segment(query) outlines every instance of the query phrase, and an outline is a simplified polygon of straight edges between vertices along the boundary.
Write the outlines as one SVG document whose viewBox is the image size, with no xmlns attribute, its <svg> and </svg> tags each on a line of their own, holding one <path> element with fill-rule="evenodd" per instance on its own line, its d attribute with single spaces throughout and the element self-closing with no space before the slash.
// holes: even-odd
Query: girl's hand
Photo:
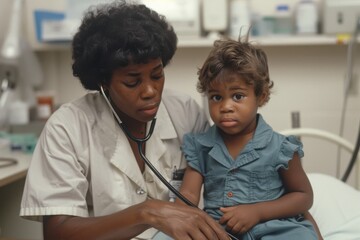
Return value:
<svg viewBox="0 0 360 240">
<path fill-rule="evenodd" d="M 228 230 L 233 233 L 239 233 L 243 234 L 250 230 L 253 226 L 260 222 L 260 215 L 257 209 L 255 204 L 251 204 L 247 205 L 239 205 L 231 207 L 225 207 L 219 209 L 224 213 L 224 214 L 219 221 L 220 224 L 226 224 Z"/>
<path fill-rule="evenodd" d="M 150 219 L 146 223 L 157 229 L 176 239 L 181 240 L 192 240 L 190 239 L 203 240 L 211 239 L 218 240 L 228 240 L 229 237 L 223 228 L 213 219 L 202 210 L 194 207 L 190 207 L 186 205 L 172 203 L 154 200 L 150 200 L 145 203 L 147 210 L 143 213 L 147 215 L 146 219 Z"/>
</svg>

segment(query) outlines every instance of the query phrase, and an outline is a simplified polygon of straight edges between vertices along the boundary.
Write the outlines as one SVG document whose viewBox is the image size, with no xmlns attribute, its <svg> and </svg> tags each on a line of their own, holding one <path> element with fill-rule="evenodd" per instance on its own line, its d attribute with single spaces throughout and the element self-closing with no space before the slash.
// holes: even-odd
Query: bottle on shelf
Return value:
<svg viewBox="0 0 360 240">
<path fill-rule="evenodd" d="M 289 35 L 294 33 L 294 28 L 292 12 L 291 13 L 289 5 L 285 4 L 277 4 L 274 18 L 274 34 L 276 34 Z"/>
<path fill-rule="evenodd" d="M 240 36 L 243 36 L 247 34 L 251 25 L 250 9 L 249 4 L 247 0 L 230 0 L 229 4 L 231 5 L 229 6 L 230 12 L 230 18 L 229 35 L 232 37 L 236 38 Z"/>
<path fill-rule="evenodd" d="M 300 0 L 297 6 L 296 13 L 296 33 L 299 34 L 315 34 L 319 31 L 317 31 L 318 21 L 318 11 L 317 6 L 315 2 L 311 0 Z"/>
</svg>

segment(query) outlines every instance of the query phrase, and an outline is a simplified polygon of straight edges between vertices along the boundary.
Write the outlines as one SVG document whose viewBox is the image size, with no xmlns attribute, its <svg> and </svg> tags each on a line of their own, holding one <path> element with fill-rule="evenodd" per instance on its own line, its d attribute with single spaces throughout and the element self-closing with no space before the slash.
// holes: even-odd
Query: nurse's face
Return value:
<svg viewBox="0 0 360 240">
<path fill-rule="evenodd" d="M 128 66 L 120 68 L 114 71 L 111 81 L 108 87 L 110 97 L 112 102 L 116 107 L 116 111 L 123 122 L 128 122 L 132 123 L 132 121 L 143 122 L 148 122 L 154 118 L 158 110 L 164 85 L 164 71 L 161 59 L 153 59 L 144 64 L 129 64 Z"/>
</svg>

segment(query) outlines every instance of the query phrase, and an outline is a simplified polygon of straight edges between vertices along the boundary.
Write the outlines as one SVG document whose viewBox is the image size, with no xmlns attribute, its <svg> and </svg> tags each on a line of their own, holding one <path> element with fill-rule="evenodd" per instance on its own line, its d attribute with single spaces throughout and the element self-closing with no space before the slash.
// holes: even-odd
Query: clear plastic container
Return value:
<svg viewBox="0 0 360 240">
<path fill-rule="evenodd" d="M 277 34 L 282 34 L 286 35 L 293 34 L 294 32 L 294 27 L 292 14 L 288 5 L 286 4 L 280 4 L 276 6 L 275 18 L 274 27 L 274 33 Z"/>
<path fill-rule="evenodd" d="M 315 2 L 310 0 L 303 0 L 298 3 L 298 5 L 296 11 L 296 32 L 299 34 L 317 34 L 318 14 L 317 6 Z"/>
<path fill-rule="evenodd" d="M 252 21 L 252 25 L 251 32 L 253 36 L 265 36 L 272 35 L 274 32 L 274 20 L 275 20 L 273 16 L 266 16 L 262 17 L 261 15 L 257 14 L 253 14 Z"/>
</svg>

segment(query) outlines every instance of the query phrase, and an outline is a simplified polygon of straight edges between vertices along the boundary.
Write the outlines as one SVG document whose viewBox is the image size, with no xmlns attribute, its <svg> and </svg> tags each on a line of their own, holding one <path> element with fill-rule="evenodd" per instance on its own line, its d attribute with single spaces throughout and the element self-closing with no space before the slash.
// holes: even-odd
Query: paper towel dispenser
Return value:
<svg viewBox="0 0 360 240">
<path fill-rule="evenodd" d="M 354 31 L 357 20 L 360 15 L 360 0 L 325 0 L 323 4 L 324 4 L 323 25 L 323 34 L 336 34 L 351 33 Z"/>
</svg>

